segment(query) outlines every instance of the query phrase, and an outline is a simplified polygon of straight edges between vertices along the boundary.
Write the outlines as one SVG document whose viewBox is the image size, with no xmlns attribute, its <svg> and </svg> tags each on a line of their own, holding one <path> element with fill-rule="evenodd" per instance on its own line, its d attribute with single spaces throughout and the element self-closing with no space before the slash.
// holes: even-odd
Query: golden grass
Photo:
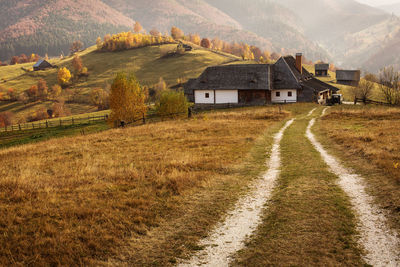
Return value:
<svg viewBox="0 0 400 267">
<path fill-rule="evenodd" d="M 199 190 L 210 199 L 207 187 L 221 181 L 227 181 L 238 174 L 237 165 L 242 162 L 260 135 L 290 114 L 286 111 L 279 113 L 277 107 L 264 107 L 212 113 L 197 116 L 191 120 L 165 122 L 133 128 L 112 130 L 98 134 L 71 138 L 65 138 L 0 151 L 1 168 L 0 177 L 0 265 L 92 265 L 100 261 L 106 261 L 119 255 L 123 246 L 133 237 L 137 240 L 129 245 L 130 252 L 141 246 L 140 238 L 162 222 L 172 220 L 185 199 L 189 198 L 194 190 Z M 141 253 L 140 257 L 145 260 L 149 255 Z M 227 201 L 222 199 L 218 204 L 224 206 Z M 265 160 L 265 153 L 261 153 L 261 161 Z"/>
<path fill-rule="evenodd" d="M 387 210 L 390 216 L 393 226 L 400 231 L 400 198 L 398 197 L 400 193 L 400 140 L 399 136 L 400 130 L 400 108 L 377 107 L 371 106 L 351 106 L 343 108 L 335 107 L 332 111 L 321 120 L 316 129 L 321 137 L 319 140 L 350 167 L 354 169 L 366 178 L 369 186 L 370 193 L 376 196 L 377 201 L 380 206 Z"/>
</svg>

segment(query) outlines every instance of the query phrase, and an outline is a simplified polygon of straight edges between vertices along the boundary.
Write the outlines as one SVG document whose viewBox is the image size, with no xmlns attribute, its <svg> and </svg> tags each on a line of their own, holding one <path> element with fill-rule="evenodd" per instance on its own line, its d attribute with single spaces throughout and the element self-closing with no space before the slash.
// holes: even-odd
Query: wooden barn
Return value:
<svg viewBox="0 0 400 267">
<path fill-rule="evenodd" d="M 282 57 L 274 64 L 252 64 L 236 65 L 216 66 L 207 68 L 199 78 L 189 80 L 185 87 L 185 93 L 189 100 L 199 105 L 206 104 L 252 104 L 257 105 L 261 104 L 276 103 L 318 102 L 318 92 L 327 90 L 332 93 L 336 93 L 339 89 L 323 82 L 315 78 L 306 69 L 302 67 L 302 54 L 297 54 L 295 59 L 293 56 Z"/>
<path fill-rule="evenodd" d="M 42 59 L 38 61 L 37 61 L 35 65 L 33 67 L 34 71 L 44 70 L 47 69 L 55 67 L 47 61 Z"/>
<path fill-rule="evenodd" d="M 352 86 L 358 86 L 359 83 L 361 78 L 361 71 L 359 70 L 338 70 L 337 69 L 336 74 L 337 83 L 340 84 Z"/>
<path fill-rule="evenodd" d="M 328 75 L 329 68 L 329 64 L 321 63 L 323 64 L 315 64 L 315 76 L 320 77 L 327 77 Z"/>
</svg>

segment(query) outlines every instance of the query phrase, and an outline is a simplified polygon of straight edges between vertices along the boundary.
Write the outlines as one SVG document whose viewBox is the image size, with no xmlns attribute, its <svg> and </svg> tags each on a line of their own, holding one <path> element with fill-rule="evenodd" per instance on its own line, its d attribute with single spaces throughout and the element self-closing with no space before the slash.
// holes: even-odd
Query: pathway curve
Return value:
<svg viewBox="0 0 400 267">
<path fill-rule="evenodd" d="M 400 258 L 399 241 L 395 233 L 388 228 L 383 211 L 375 205 L 372 197 L 367 194 L 364 184 L 364 179 L 343 166 L 336 158 L 329 154 L 317 140 L 311 131 L 311 129 L 315 123 L 315 119 L 311 119 L 307 129 L 306 136 L 320 153 L 323 159 L 333 173 L 339 177 L 339 184 L 344 191 L 350 198 L 354 210 L 355 210 L 359 220 L 358 229 L 361 235 L 359 243 L 365 248 L 366 255 L 364 259 L 369 264 L 373 266 L 400 266 Z M 325 109 L 323 113 L 325 114 Z"/>
<path fill-rule="evenodd" d="M 269 169 L 263 176 L 262 179 L 257 180 L 252 186 L 250 193 L 245 197 L 239 200 L 233 211 L 231 211 L 223 223 L 219 224 L 212 232 L 209 237 L 201 241 L 199 245 L 205 247 L 205 249 L 196 254 L 190 261 L 180 264 L 181 267 L 188 266 L 228 266 L 233 254 L 243 248 L 245 239 L 253 233 L 261 222 L 261 217 L 264 205 L 269 200 L 270 196 L 280 172 L 281 159 L 280 154 L 280 142 L 286 129 L 294 122 L 294 118 L 286 123 L 284 127 L 274 136 L 274 141 L 268 165 Z"/>
</svg>

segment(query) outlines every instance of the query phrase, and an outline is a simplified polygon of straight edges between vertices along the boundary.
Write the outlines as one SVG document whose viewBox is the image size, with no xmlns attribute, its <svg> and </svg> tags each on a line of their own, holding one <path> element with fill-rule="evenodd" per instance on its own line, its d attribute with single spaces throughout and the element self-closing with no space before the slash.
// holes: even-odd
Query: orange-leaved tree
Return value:
<svg viewBox="0 0 400 267">
<path fill-rule="evenodd" d="M 134 26 L 134 32 L 136 33 L 140 33 L 143 29 L 142 25 L 137 21 L 136 22 Z"/>
<path fill-rule="evenodd" d="M 110 101 L 110 106 L 111 112 L 110 119 L 110 123 L 114 124 L 114 126 L 118 126 L 121 121 L 128 123 L 135 121 L 141 118 L 146 115 L 147 110 L 146 99 L 147 94 L 141 86 L 134 75 L 132 74 L 127 75 L 126 73 L 118 73 L 112 84 L 111 89 L 109 101 Z"/>
<path fill-rule="evenodd" d="M 171 28 L 171 34 L 172 38 L 176 40 L 178 39 L 182 39 L 184 36 L 184 32 L 180 29 L 174 26 L 174 27 Z"/>
<path fill-rule="evenodd" d="M 75 55 L 72 61 L 73 68 L 75 69 L 75 74 L 77 75 L 81 73 L 83 66 L 82 60 L 81 59 L 79 55 Z"/>
</svg>

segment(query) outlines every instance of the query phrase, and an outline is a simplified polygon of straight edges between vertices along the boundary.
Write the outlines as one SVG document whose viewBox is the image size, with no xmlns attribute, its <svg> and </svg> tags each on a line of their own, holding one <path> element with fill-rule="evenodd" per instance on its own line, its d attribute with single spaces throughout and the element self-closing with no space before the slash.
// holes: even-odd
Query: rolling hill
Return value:
<svg viewBox="0 0 400 267">
<path fill-rule="evenodd" d="M 162 76 L 169 86 L 177 85 L 177 78 L 195 78 L 208 66 L 218 65 L 241 60 L 238 58 L 229 54 L 217 53 L 204 49 L 196 49 L 183 55 L 163 58 L 161 55 L 161 49 L 172 49 L 177 45 L 169 44 L 171 45 L 153 46 L 118 52 L 97 52 L 95 45 L 79 53 L 84 65 L 88 68 L 89 73 L 89 77 L 75 82 L 73 86 L 63 92 L 62 96 L 66 101 L 67 107 L 71 110 L 72 114 L 78 114 L 96 111 L 96 107 L 92 105 L 89 96 L 91 89 L 98 87 L 108 89 L 117 72 L 134 72 L 141 84 L 150 86 L 158 82 Z M 0 78 L 1 82 L 0 87 L 7 89 L 12 88 L 17 92 L 21 92 L 28 89 L 42 78 L 45 79 L 50 88 L 57 83 L 57 69 L 50 69 L 45 71 L 35 72 L 26 72 L 21 68 L 28 69 L 32 68 L 33 63 L 22 64 L 0 67 Z M 25 105 L 21 102 L 0 102 L 0 112 L 5 111 L 10 111 L 14 113 L 18 119 L 22 118 L 41 107 L 49 108 L 53 103 L 51 101 L 45 102 L 39 101 Z M 60 67 L 66 67 L 72 70 L 72 57 L 67 57 L 63 59 L 51 59 L 50 62 Z"/>
</svg>

